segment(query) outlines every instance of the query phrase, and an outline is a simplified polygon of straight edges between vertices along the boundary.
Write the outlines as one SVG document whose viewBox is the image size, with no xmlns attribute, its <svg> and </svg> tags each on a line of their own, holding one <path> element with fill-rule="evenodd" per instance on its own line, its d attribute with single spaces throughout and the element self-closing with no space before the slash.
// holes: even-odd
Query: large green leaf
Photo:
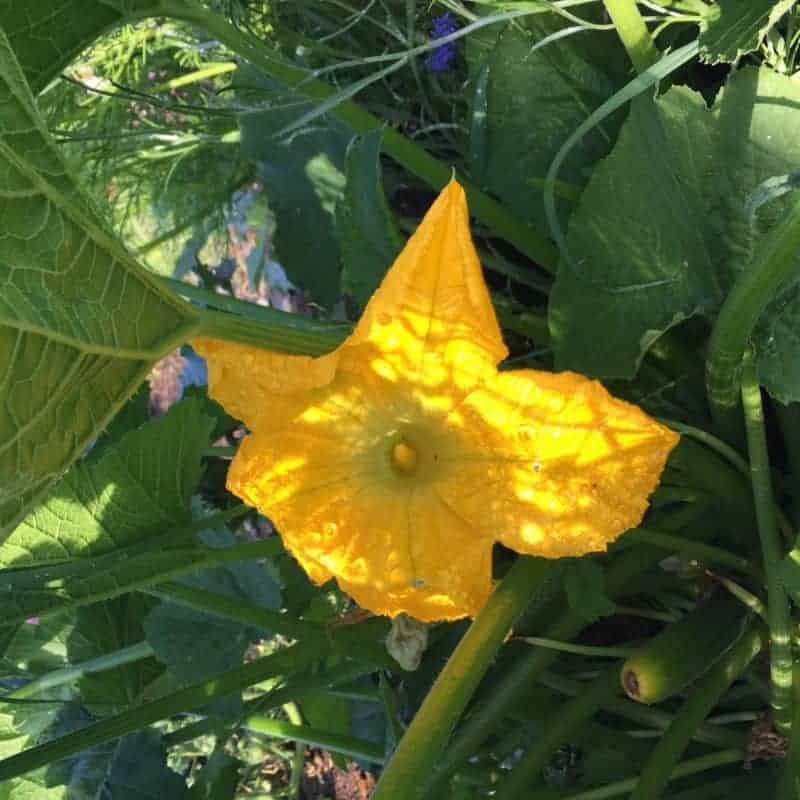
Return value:
<svg viewBox="0 0 800 800">
<path fill-rule="evenodd" d="M 336 210 L 336 232 L 342 255 L 342 289 L 354 299 L 359 306 L 363 307 L 377 287 L 402 247 L 403 241 L 395 227 L 383 190 L 381 175 L 380 155 L 383 131 L 374 131 L 351 141 L 346 158 L 346 187 L 344 195 Z"/>
<path fill-rule="evenodd" d="M 158 659 L 167 666 L 170 673 L 180 684 L 190 684 L 212 677 L 241 664 L 247 647 L 254 641 L 268 635 L 270 631 L 259 631 L 245 624 L 190 608 L 178 603 L 166 601 L 154 608 L 148 615 L 144 624 L 148 639 Z M 280 607 L 280 590 L 276 582 L 262 565 L 253 562 L 221 566 L 188 576 L 182 581 L 191 586 L 223 596 L 243 600 L 250 604 L 273 610 Z M 229 546 L 235 542 L 235 537 L 225 529 L 204 532 L 203 538 L 207 544 L 216 547 Z"/>
<path fill-rule="evenodd" d="M 0 25 L 15 48 L 18 59 L 34 92 L 38 92 L 78 55 L 81 51 L 92 43 L 102 31 L 119 23 L 123 17 L 120 7 L 124 5 L 129 9 L 153 7 L 151 0 L 127 0 L 123 3 L 110 0 L 48 0 L 44 2 L 20 2 L 16 0 L 0 0 Z"/>
<path fill-rule="evenodd" d="M 275 105 L 264 110 L 249 111 L 240 115 L 241 144 L 244 154 L 256 163 L 259 176 L 264 180 L 268 203 L 276 222 L 274 241 L 275 254 L 292 281 L 306 292 L 314 302 L 330 307 L 339 299 L 341 266 L 339 248 L 334 229 L 335 208 L 343 195 L 345 183 L 344 170 L 346 149 L 353 133 L 342 123 L 324 116 L 300 130 L 284 135 L 282 130 L 311 109 L 314 104 L 297 102 L 293 95 L 287 96 L 282 88 L 253 69 L 241 67 L 236 82 L 252 87 L 246 94 L 250 101 L 264 105 L 265 97 L 274 99 Z"/>
<path fill-rule="evenodd" d="M 200 478 L 202 452 L 208 446 L 213 420 L 204 413 L 201 400 L 185 400 L 172 408 L 165 417 L 123 436 L 115 447 L 109 447 L 98 460 L 86 459 L 77 463 L 39 506 L 29 514 L 0 547 L 0 567 L 27 567 L 100 555 L 130 545 L 191 521 L 190 499 Z"/>
<path fill-rule="evenodd" d="M 739 272 L 748 267 L 752 253 L 786 209 L 787 197 L 767 190 L 773 179 L 791 172 L 800 162 L 800 85 L 789 78 L 753 68 L 736 72 L 711 110 L 700 95 L 682 87 L 673 88 L 658 100 L 643 97 L 634 103 L 612 154 L 598 166 L 570 222 L 567 240 L 570 258 L 562 260 L 551 297 L 550 316 L 557 365 L 597 376 L 631 378 L 648 346 L 666 330 L 694 314 L 714 316 Z M 800 323 L 800 303 L 795 285 L 790 287 L 766 310 L 756 340 L 761 379 L 772 394 L 784 401 L 800 399 L 800 352 L 795 333 Z"/>
<path fill-rule="evenodd" d="M 612 38 L 596 32 L 582 31 L 549 43 L 536 50 L 537 43 L 569 26 L 561 18 L 550 14 L 534 16 L 525 26 L 516 23 L 508 26 L 488 51 L 487 122 L 485 133 L 485 184 L 513 211 L 537 225 L 544 226 L 542 187 L 548 167 L 567 136 L 593 111 L 626 82 L 622 66 L 628 62 Z M 607 119 L 582 140 L 571 153 L 560 174 L 565 185 L 560 193 L 574 200 L 576 192 L 586 183 L 591 166 L 612 148 L 622 117 L 618 114 Z"/>
<path fill-rule="evenodd" d="M 700 40 L 702 58 L 710 63 L 733 62 L 745 54 L 757 49 L 772 26 L 795 4 L 796 0 L 719 0 L 704 8 Z"/>
<path fill-rule="evenodd" d="M 71 176 L 49 138 L 21 69 L 6 36 L 0 31 L 0 248 L 0 502 L 0 539 L 7 534 L 94 438 L 143 379 L 155 359 L 189 335 L 196 316 L 184 302 L 171 297 L 108 236 Z"/>
</svg>

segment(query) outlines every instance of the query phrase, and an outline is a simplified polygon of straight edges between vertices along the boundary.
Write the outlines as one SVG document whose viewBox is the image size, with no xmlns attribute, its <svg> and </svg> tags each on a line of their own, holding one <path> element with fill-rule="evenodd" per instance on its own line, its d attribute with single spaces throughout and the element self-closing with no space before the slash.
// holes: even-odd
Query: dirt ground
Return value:
<svg viewBox="0 0 800 800">
<path fill-rule="evenodd" d="M 302 800 L 368 800 L 375 783 L 373 776 L 365 772 L 355 763 L 349 763 L 346 771 L 337 767 L 327 752 L 312 748 L 308 753 L 302 784 Z"/>
</svg>

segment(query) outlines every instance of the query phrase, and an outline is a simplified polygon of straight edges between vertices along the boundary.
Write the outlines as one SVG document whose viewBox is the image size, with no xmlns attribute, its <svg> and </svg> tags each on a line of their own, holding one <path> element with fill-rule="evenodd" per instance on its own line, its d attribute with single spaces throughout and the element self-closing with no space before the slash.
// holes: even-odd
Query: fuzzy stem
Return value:
<svg viewBox="0 0 800 800">
<path fill-rule="evenodd" d="M 767 616 L 770 632 L 770 673 L 772 689 L 771 701 L 776 729 L 784 733 L 791 729 L 792 705 L 792 667 L 791 636 L 792 626 L 788 599 L 779 575 L 783 552 L 776 519 L 760 387 L 755 372 L 752 353 L 749 349 L 745 352 L 742 373 L 742 395 L 750 463 L 750 471 L 763 559 L 767 580 Z"/>
<path fill-rule="evenodd" d="M 798 197 L 780 222 L 762 242 L 754 259 L 740 274 L 722 305 L 710 337 L 706 366 L 706 386 L 712 414 L 720 430 L 729 438 L 735 440 L 740 427 L 738 413 L 742 359 L 758 319 L 769 302 L 774 299 L 787 280 L 796 274 L 796 254 L 800 248 L 800 197 Z"/>
<path fill-rule="evenodd" d="M 411 800 L 422 796 L 420 775 L 427 775 L 438 762 L 449 735 L 511 628 L 553 568 L 553 562 L 527 557 L 519 557 L 461 640 L 434 684 L 399 745 L 376 787 L 372 800 Z"/>
<path fill-rule="evenodd" d="M 637 73 L 642 73 L 659 60 L 660 54 L 638 8 L 635 0 L 603 0 L 604 5 L 631 60 Z"/>
</svg>

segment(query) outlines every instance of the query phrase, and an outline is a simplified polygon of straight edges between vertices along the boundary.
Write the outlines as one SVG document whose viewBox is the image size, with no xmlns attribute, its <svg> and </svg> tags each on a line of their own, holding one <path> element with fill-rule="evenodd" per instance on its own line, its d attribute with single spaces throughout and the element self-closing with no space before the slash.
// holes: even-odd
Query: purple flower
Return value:
<svg viewBox="0 0 800 800">
<path fill-rule="evenodd" d="M 434 49 L 425 60 L 425 67 L 432 72 L 442 72 L 451 68 L 456 55 L 456 42 L 452 41 L 444 44 Z M 430 32 L 430 39 L 435 40 L 448 36 L 458 30 L 458 24 L 455 15 L 449 11 L 436 17 L 432 21 Z"/>
</svg>

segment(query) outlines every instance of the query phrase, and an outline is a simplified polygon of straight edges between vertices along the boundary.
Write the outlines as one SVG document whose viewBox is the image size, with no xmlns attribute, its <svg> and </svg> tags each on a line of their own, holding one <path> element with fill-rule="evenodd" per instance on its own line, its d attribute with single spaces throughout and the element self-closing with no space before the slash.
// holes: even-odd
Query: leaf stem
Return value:
<svg viewBox="0 0 800 800">
<path fill-rule="evenodd" d="M 604 5 L 631 60 L 637 73 L 643 72 L 659 60 L 660 54 L 652 38 L 635 0 L 603 0 Z"/>
<path fill-rule="evenodd" d="M 201 311 L 195 336 L 212 338 L 248 344 L 289 353 L 316 356 L 329 352 L 341 343 L 349 332 L 348 328 L 344 326 L 334 332 L 308 330 L 295 325 L 292 317 L 299 316 L 273 310 L 277 316 L 269 321 L 265 319 L 256 320 L 207 308 Z"/>
<path fill-rule="evenodd" d="M 760 570 L 750 561 L 725 549 L 688 539 L 684 537 L 648 528 L 637 528 L 626 533 L 619 541 L 623 544 L 646 544 L 693 558 L 706 563 L 730 567 L 738 571 L 761 578 Z"/>
<path fill-rule="evenodd" d="M 83 662 L 50 672 L 36 679 L 7 695 L 0 697 L 0 701 L 24 699 L 34 696 L 47 690 L 69 684 L 87 675 L 112 669 L 128 664 L 143 660 L 154 655 L 154 651 L 148 642 L 144 641 Z"/>
<path fill-rule="evenodd" d="M 411 800 L 422 796 L 422 783 L 420 776 L 429 774 L 438 761 L 453 728 L 508 633 L 533 596 L 554 569 L 553 562 L 529 557 L 519 557 L 466 632 L 440 674 L 404 736 L 378 783 L 372 800 L 397 800 L 402 797 Z"/>
<path fill-rule="evenodd" d="M 671 776 L 675 775 L 676 765 L 692 738 L 697 728 L 716 705 L 726 690 L 745 669 L 763 647 L 763 637 L 760 623 L 751 623 L 736 642 L 695 684 L 690 695 L 678 712 L 669 727 L 657 743 L 643 767 L 630 800 L 652 800 L 661 796 Z M 738 750 L 740 759 L 743 754 Z"/>
<path fill-rule="evenodd" d="M 524 637 L 515 637 L 515 641 L 520 641 L 530 645 L 555 650 L 561 652 L 595 657 L 621 659 L 629 657 L 636 652 L 635 648 L 603 646 L 593 646 L 576 644 L 540 637 L 522 636 Z"/>
<path fill-rule="evenodd" d="M 796 254 L 800 246 L 800 196 L 798 196 L 780 223 L 772 230 L 761 244 L 753 260 L 740 274 L 723 303 L 710 337 L 706 365 L 706 387 L 712 415 L 721 432 L 733 441 L 737 438 L 740 425 L 738 414 L 742 361 L 748 343 L 758 320 L 768 303 L 774 299 L 787 280 L 796 275 Z"/>
<path fill-rule="evenodd" d="M 764 425 L 761 391 L 755 371 L 752 351 L 748 348 L 745 352 L 742 370 L 742 399 L 750 462 L 750 471 L 765 572 L 767 579 L 767 615 L 770 632 L 770 673 L 772 689 L 771 701 L 776 729 L 784 733 L 791 729 L 792 707 L 792 665 L 791 636 L 792 626 L 788 599 L 779 575 L 780 565 L 783 555 L 776 517 L 774 497 L 771 482 L 769 456 Z"/>
<path fill-rule="evenodd" d="M 619 718 L 660 731 L 666 730 L 674 719 L 674 715 L 662 709 L 636 702 L 624 697 L 615 696 L 603 702 L 602 709 Z M 721 748 L 739 747 L 745 745 L 745 737 L 741 734 L 720 727 L 707 722 L 704 722 L 697 726 L 692 735 L 692 740 Z M 537 678 L 542 685 L 569 696 L 579 695 L 585 688 L 581 682 L 556 672 L 546 671 Z M 619 670 L 617 670 L 617 678 L 619 681 Z"/>
<path fill-rule="evenodd" d="M 667 781 L 691 775 L 717 767 L 740 762 L 745 758 L 745 751 L 740 748 L 730 748 L 685 761 L 677 765 L 667 777 Z M 627 794 L 637 785 L 637 778 L 630 778 L 601 787 L 565 797 L 562 800 L 605 800 Z M 658 795 L 651 795 L 648 800 L 653 800 Z"/>
<path fill-rule="evenodd" d="M 228 671 L 217 677 L 177 691 L 43 744 L 35 746 L 0 761 L 0 783 L 101 744 L 114 740 L 161 720 L 205 706 L 212 700 L 261 682 L 272 677 L 302 670 L 325 654 L 325 645 L 319 642 L 309 641 L 258 659 L 238 668 Z"/>
<path fill-rule="evenodd" d="M 385 756 L 383 747 L 368 741 L 334 732 L 324 731 L 305 725 L 294 724 L 260 715 L 255 715 L 246 718 L 243 722 L 243 727 L 255 733 L 275 738 L 292 740 L 316 746 L 351 757 L 379 764 L 384 762 Z"/>
</svg>

